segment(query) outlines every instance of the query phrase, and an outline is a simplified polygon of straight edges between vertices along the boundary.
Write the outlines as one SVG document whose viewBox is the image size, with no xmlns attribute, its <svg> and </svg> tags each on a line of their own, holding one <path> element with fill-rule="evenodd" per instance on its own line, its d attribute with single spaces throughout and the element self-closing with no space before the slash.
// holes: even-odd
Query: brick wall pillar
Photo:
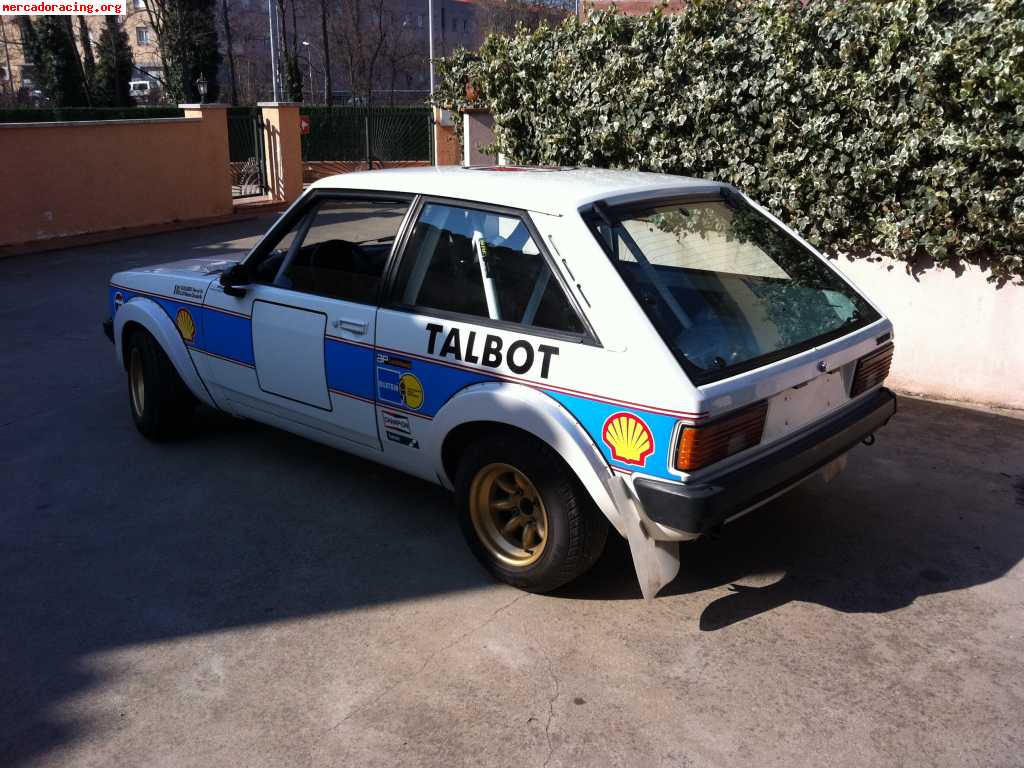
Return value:
<svg viewBox="0 0 1024 768">
<path fill-rule="evenodd" d="M 303 191 L 303 166 L 301 152 L 301 142 L 299 104 L 292 102 L 264 102 L 257 105 L 261 108 L 266 132 L 266 165 L 270 194 L 274 200 L 293 202 Z"/>
<path fill-rule="evenodd" d="M 183 110 L 185 118 L 202 119 L 202 140 L 194 146 L 195 155 L 193 161 L 203 164 L 203 174 L 208 178 L 216 178 L 216 215 L 230 214 L 232 210 L 232 195 L 227 112 L 228 104 L 178 104 L 179 108 Z"/>
<path fill-rule="evenodd" d="M 494 143 L 494 120 L 490 113 L 483 110 L 466 110 L 463 114 L 463 165 L 472 166 L 500 164 L 500 159 L 494 155 L 482 153 L 481 148 Z"/>
<path fill-rule="evenodd" d="M 459 142 L 451 112 L 437 107 L 433 107 L 434 153 L 434 164 L 439 166 L 446 165 L 459 165 L 461 161 Z"/>
</svg>

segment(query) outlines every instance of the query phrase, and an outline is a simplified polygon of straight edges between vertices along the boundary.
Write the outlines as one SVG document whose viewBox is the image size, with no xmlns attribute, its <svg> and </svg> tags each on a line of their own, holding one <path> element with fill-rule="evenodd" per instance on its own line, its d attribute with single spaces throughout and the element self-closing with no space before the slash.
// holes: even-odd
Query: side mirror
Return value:
<svg viewBox="0 0 1024 768">
<path fill-rule="evenodd" d="M 244 296 L 248 287 L 251 282 L 251 277 L 247 268 L 241 263 L 237 263 L 221 273 L 219 281 L 225 293 L 232 296 L 239 297 Z"/>
</svg>

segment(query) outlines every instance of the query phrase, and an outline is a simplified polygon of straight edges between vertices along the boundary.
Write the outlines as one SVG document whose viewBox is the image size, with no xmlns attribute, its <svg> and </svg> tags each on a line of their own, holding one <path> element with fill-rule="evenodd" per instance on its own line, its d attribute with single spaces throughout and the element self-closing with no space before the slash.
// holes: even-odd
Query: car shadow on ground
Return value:
<svg viewBox="0 0 1024 768">
<path fill-rule="evenodd" d="M 920 596 L 969 588 L 1002 577 L 1024 557 L 1024 421 L 1020 419 L 902 397 L 900 412 L 879 435 L 874 447 L 857 446 L 851 454 L 847 470 L 830 484 L 815 479 L 725 527 L 720 537 L 680 544 L 681 568 L 678 577 L 661 592 L 660 599 L 728 588 L 728 594 L 712 599 L 701 614 L 700 629 L 711 631 L 721 629 L 795 601 L 813 603 L 843 612 L 887 612 L 910 605 Z M 562 589 L 557 596 L 566 599 L 641 599 L 626 542 L 616 536 L 592 572 L 578 583 Z"/>
</svg>

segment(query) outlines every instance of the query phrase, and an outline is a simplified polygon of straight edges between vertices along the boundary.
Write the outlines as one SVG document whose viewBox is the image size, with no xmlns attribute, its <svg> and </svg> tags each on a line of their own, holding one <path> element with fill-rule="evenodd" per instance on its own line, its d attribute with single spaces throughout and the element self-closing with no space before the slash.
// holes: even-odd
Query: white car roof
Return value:
<svg viewBox="0 0 1024 768">
<path fill-rule="evenodd" d="M 367 171 L 336 175 L 324 178 L 312 184 L 314 188 L 339 189 L 353 189 L 435 195 L 523 209 L 555 215 L 564 215 L 592 202 L 621 195 L 675 191 L 685 192 L 719 185 L 708 180 L 665 174 L 634 171 L 585 168 L 558 168 L 503 166 L 476 167 L 436 166 Z"/>
</svg>

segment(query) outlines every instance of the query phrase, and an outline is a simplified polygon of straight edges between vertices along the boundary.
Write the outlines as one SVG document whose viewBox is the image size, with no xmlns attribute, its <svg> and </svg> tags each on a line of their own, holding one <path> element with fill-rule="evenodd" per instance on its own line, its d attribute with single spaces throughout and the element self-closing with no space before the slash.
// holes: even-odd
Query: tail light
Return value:
<svg viewBox="0 0 1024 768">
<path fill-rule="evenodd" d="M 694 427 L 688 426 L 684 427 L 678 439 L 676 458 L 676 468 L 682 471 L 692 471 L 714 463 L 757 444 L 761 441 L 767 410 L 767 402 L 761 402 L 707 425 Z"/>
<path fill-rule="evenodd" d="M 850 397 L 854 397 L 884 382 L 889 372 L 894 351 L 894 345 L 890 343 L 862 357 L 858 361 L 851 389 Z"/>
</svg>

